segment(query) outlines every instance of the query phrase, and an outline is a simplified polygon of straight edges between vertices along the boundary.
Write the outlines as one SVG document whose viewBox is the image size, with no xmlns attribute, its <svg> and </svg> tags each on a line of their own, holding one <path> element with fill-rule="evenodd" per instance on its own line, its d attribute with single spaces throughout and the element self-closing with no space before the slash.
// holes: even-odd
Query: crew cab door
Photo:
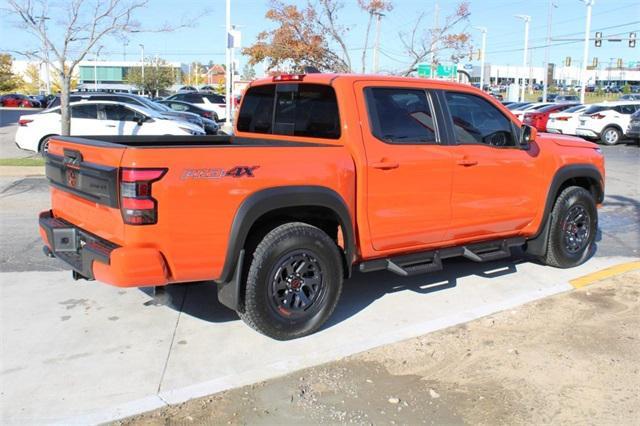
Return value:
<svg viewBox="0 0 640 426">
<path fill-rule="evenodd" d="M 518 146 L 519 129 L 517 125 L 493 104 L 479 95 L 465 92 L 445 91 L 439 93 L 441 101 L 447 108 L 450 118 L 448 128 L 455 143 L 451 148 L 454 158 L 453 186 L 451 199 L 452 223 L 449 239 L 455 240 L 462 239 L 466 240 L 481 239 L 513 234 L 531 222 L 542 206 L 537 204 L 545 177 L 539 172 L 537 147 L 525 151 Z"/>
<path fill-rule="evenodd" d="M 381 251 L 408 248 L 415 248 L 442 241 L 451 219 L 450 200 L 453 162 L 450 147 L 443 145 L 438 122 L 439 113 L 431 93 L 418 84 L 406 83 L 393 87 L 362 82 L 355 86 L 361 118 L 361 126 L 366 155 L 367 193 L 367 214 L 371 240 L 374 250 Z"/>
</svg>

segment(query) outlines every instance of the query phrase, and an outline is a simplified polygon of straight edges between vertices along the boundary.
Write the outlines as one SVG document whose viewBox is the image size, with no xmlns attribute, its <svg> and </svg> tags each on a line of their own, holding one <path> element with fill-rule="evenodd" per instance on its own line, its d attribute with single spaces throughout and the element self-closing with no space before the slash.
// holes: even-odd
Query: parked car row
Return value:
<svg viewBox="0 0 640 426">
<path fill-rule="evenodd" d="M 124 135 L 205 135 L 205 128 L 213 134 L 217 133 L 218 125 L 211 120 L 205 125 L 202 118 L 195 114 L 184 112 L 175 112 L 158 104 L 154 107 L 150 105 L 141 105 L 135 103 L 101 99 L 76 99 L 71 101 L 71 132 L 72 136 L 101 135 L 111 136 Z M 49 138 L 61 134 L 61 109 L 59 105 L 39 113 L 21 116 L 16 134 L 16 143 L 19 148 L 35 152 L 46 152 Z M 194 116 L 198 121 L 192 120 Z"/>
<path fill-rule="evenodd" d="M 638 117 L 637 113 L 640 109 L 640 101 L 617 101 L 581 106 L 550 115 L 547 127 L 547 132 L 581 136 L 586 139 L 597 140 L 606 145 L 614 145 L 620 142 L 624 137 L 631 138 L 639 138 L 640 124 L 632 123 L 632 116 Z"/>
</svg>

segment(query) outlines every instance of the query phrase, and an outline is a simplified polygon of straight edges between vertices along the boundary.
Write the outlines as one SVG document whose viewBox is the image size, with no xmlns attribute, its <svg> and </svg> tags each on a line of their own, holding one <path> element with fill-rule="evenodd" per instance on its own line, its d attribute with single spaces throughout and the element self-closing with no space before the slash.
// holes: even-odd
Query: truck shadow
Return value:
<svg viewBox="0 0 640 426">
<path fill-rule="evenodd" d="M 514 255 L 510 258 L 484 263 L 476 263 L 463 259 L 447 259 L 443 261 L 444 270 L 436 272 L 406 277 L 401 277 L 390 272 L 384 271 L 363 274 L 355 270 L 351 280 L 347 281 L 344 286 L 340 301 L 334 313 L 322 329 L 327 329 L 347 319 L 365 309 L 374 302 L 388 294 L 405 291 L 409 291 L 419 294 L 426 294 L 443 291 L 456 287 L 459 279 L 473 275 L 485 278 L 494 278 L 517 273 L 517 265 L 529 261 L 520 253 L 516 254 L 514 249 Z M 399 305 L 397 309 L 403 309 Z"/>
<path fill-rule="evenodd" d="M 530 261 L 519 250 L 515 250 L 511 258 L 485 263 L 476 263 L 463 259 L 448 259 L 444 261 L 444 270 L 436 272 L 408 277 L 401 277 L 386 271 L 375 272 L 364 274 L 355 270 L 352 279 L 345 282 L 339 303 L 334 313 L 322 329 L 329 328 L 353 316 L 384 296 L 398 292 L 407 291 L 424 294 L 442 291 L 456 287 L 458 279 L 473 275 L 486 278 L 494 278 L 517 273 L 519 264 Z M 190 316 L 209 322 L 220 323 L 238 320 L 238 314 L 217 302 L 216 284 L 212 282 L 201 282 L 199 283 L 168 286 L 165 291 L 169 297 L 149 300 L 146 304 L 164 305 Z M 151 289 L 143 290 L 152 297 Z"/>
</svg>

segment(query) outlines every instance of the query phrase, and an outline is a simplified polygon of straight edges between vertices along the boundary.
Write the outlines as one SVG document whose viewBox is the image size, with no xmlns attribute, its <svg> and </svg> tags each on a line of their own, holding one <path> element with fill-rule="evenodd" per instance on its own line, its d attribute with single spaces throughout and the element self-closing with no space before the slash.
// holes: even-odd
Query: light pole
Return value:
<svg viewBox="0 0 640 426">
<path fill-rule="evenodd" d="M 379 48 L 380 38 L 381 18 L 385 15 L 379 12 L 375 14 L 377 18 L 376 21 L 376 33 L 374 45 L 373 56 L 373 72 L 374 74 L 378 72 L 379 60 Z"/>
<path fill-rule="evenodd" d="M 231 0 L 226 0 L 226 53 L 225 98 L 225 124 L 227 129 L 230 130 L 231 116 L 231 80 L 232 76 L 231 71 L 232 64 L 231 63 L 231 42 L 232 44 L 231 35 Z"/>
<path fill-rule="evenodd" d="M 99 46 L 94 59 L 94 91 L 96 91 L 98 90 L 97 85 L 97 60 L 98 62 L 100 52 L 103 47 L 104 46 Z"/>
<path fill-rule="evenodd" d="M 145 93 L 145 82 L 144 63 L 144 44 L 139 44 L 139 45 L 141 49 L 141 72 L 142 92 L 143 97 Z"/>
<path fill-rule="evenodd" d="M 45 72 L 46 90 L 47 94 L 50 94 L 51 88 L 50 82 L 49 59 L 49 47 L 43 38 L 43 45 L 44 53 L 46 61 L 45 62 Z M 40 18 L 40 24 L 42 27 L 42 32 L 46 34 L 46 21 L 52 18 L 45 16 L 44 11 Z"/>
<path fill-rule="evenodd" d="M 523 66 L 522 85 L 521 89 L 520 102 L 524 102 L 525 94 L 526 79 L 526 75 L 527 71 L 526 71 L 528 59 L 528 42 L 529 26 L 531 19 L 531 17 L 527 15 L 516 15 L 517 18 L 522 19 L 525 23 L 524 49 L 523 62 Z"/>
<path fill-rule="evenodd" d="M 548 87 L 549 83 L 548 79 L 549 75 L 549 53 L 551 41 L 552 20 L 552 16 L 553 8 L 558 6 L 554 5 L 554 0 L 549 0 L 548 10 L 547 27 L 547 31 L 545 51 L 544 67 L 543 86 L 543 102 L 547 102 Z"/>
<path fill-rule="evenodd" d="M 487 31 L 486 27 L 473 27 L 480 31 L 482 35 L 481 50 L 481 56 L 480 61 L 481 59 L 480 82 L 480 90 L 484 90 L 484 86 L 485 64 L 485 59 L 486 43 Z"/>
<path fill-rule="evenodd" d="M 123 43 L 123 61 L 126 61 L 127 52 L 126 51 L 127 47 L 130 41 L 125 39 Z"/>
<path fill-rule="evenodd" d="M 584 42 L 583 61 L 581 71 L 581 81 L 580 102 L 584 104 L 585 100 L 587 69 L 588 54 L 590 31 L 591 21 L 592 7 L 594 3 L 594 0 L 581 0 L 587 5 L 587 11 Z"/>
</svg>

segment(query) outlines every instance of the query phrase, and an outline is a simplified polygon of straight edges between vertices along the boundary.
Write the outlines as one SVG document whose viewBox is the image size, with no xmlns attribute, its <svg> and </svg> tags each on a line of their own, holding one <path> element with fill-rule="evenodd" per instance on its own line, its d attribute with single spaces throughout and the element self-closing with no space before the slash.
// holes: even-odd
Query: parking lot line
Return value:
<svg viewBox="0 0 640 426">
<path fill-rule="evenodd" d="M 569 281 L 574 288 L 581 288 L 594 282 L 630 271 L 640 269 L 640 261 L 634 261 L 630 262 L 624 263 L 603 269 Z"/>
</svg>

